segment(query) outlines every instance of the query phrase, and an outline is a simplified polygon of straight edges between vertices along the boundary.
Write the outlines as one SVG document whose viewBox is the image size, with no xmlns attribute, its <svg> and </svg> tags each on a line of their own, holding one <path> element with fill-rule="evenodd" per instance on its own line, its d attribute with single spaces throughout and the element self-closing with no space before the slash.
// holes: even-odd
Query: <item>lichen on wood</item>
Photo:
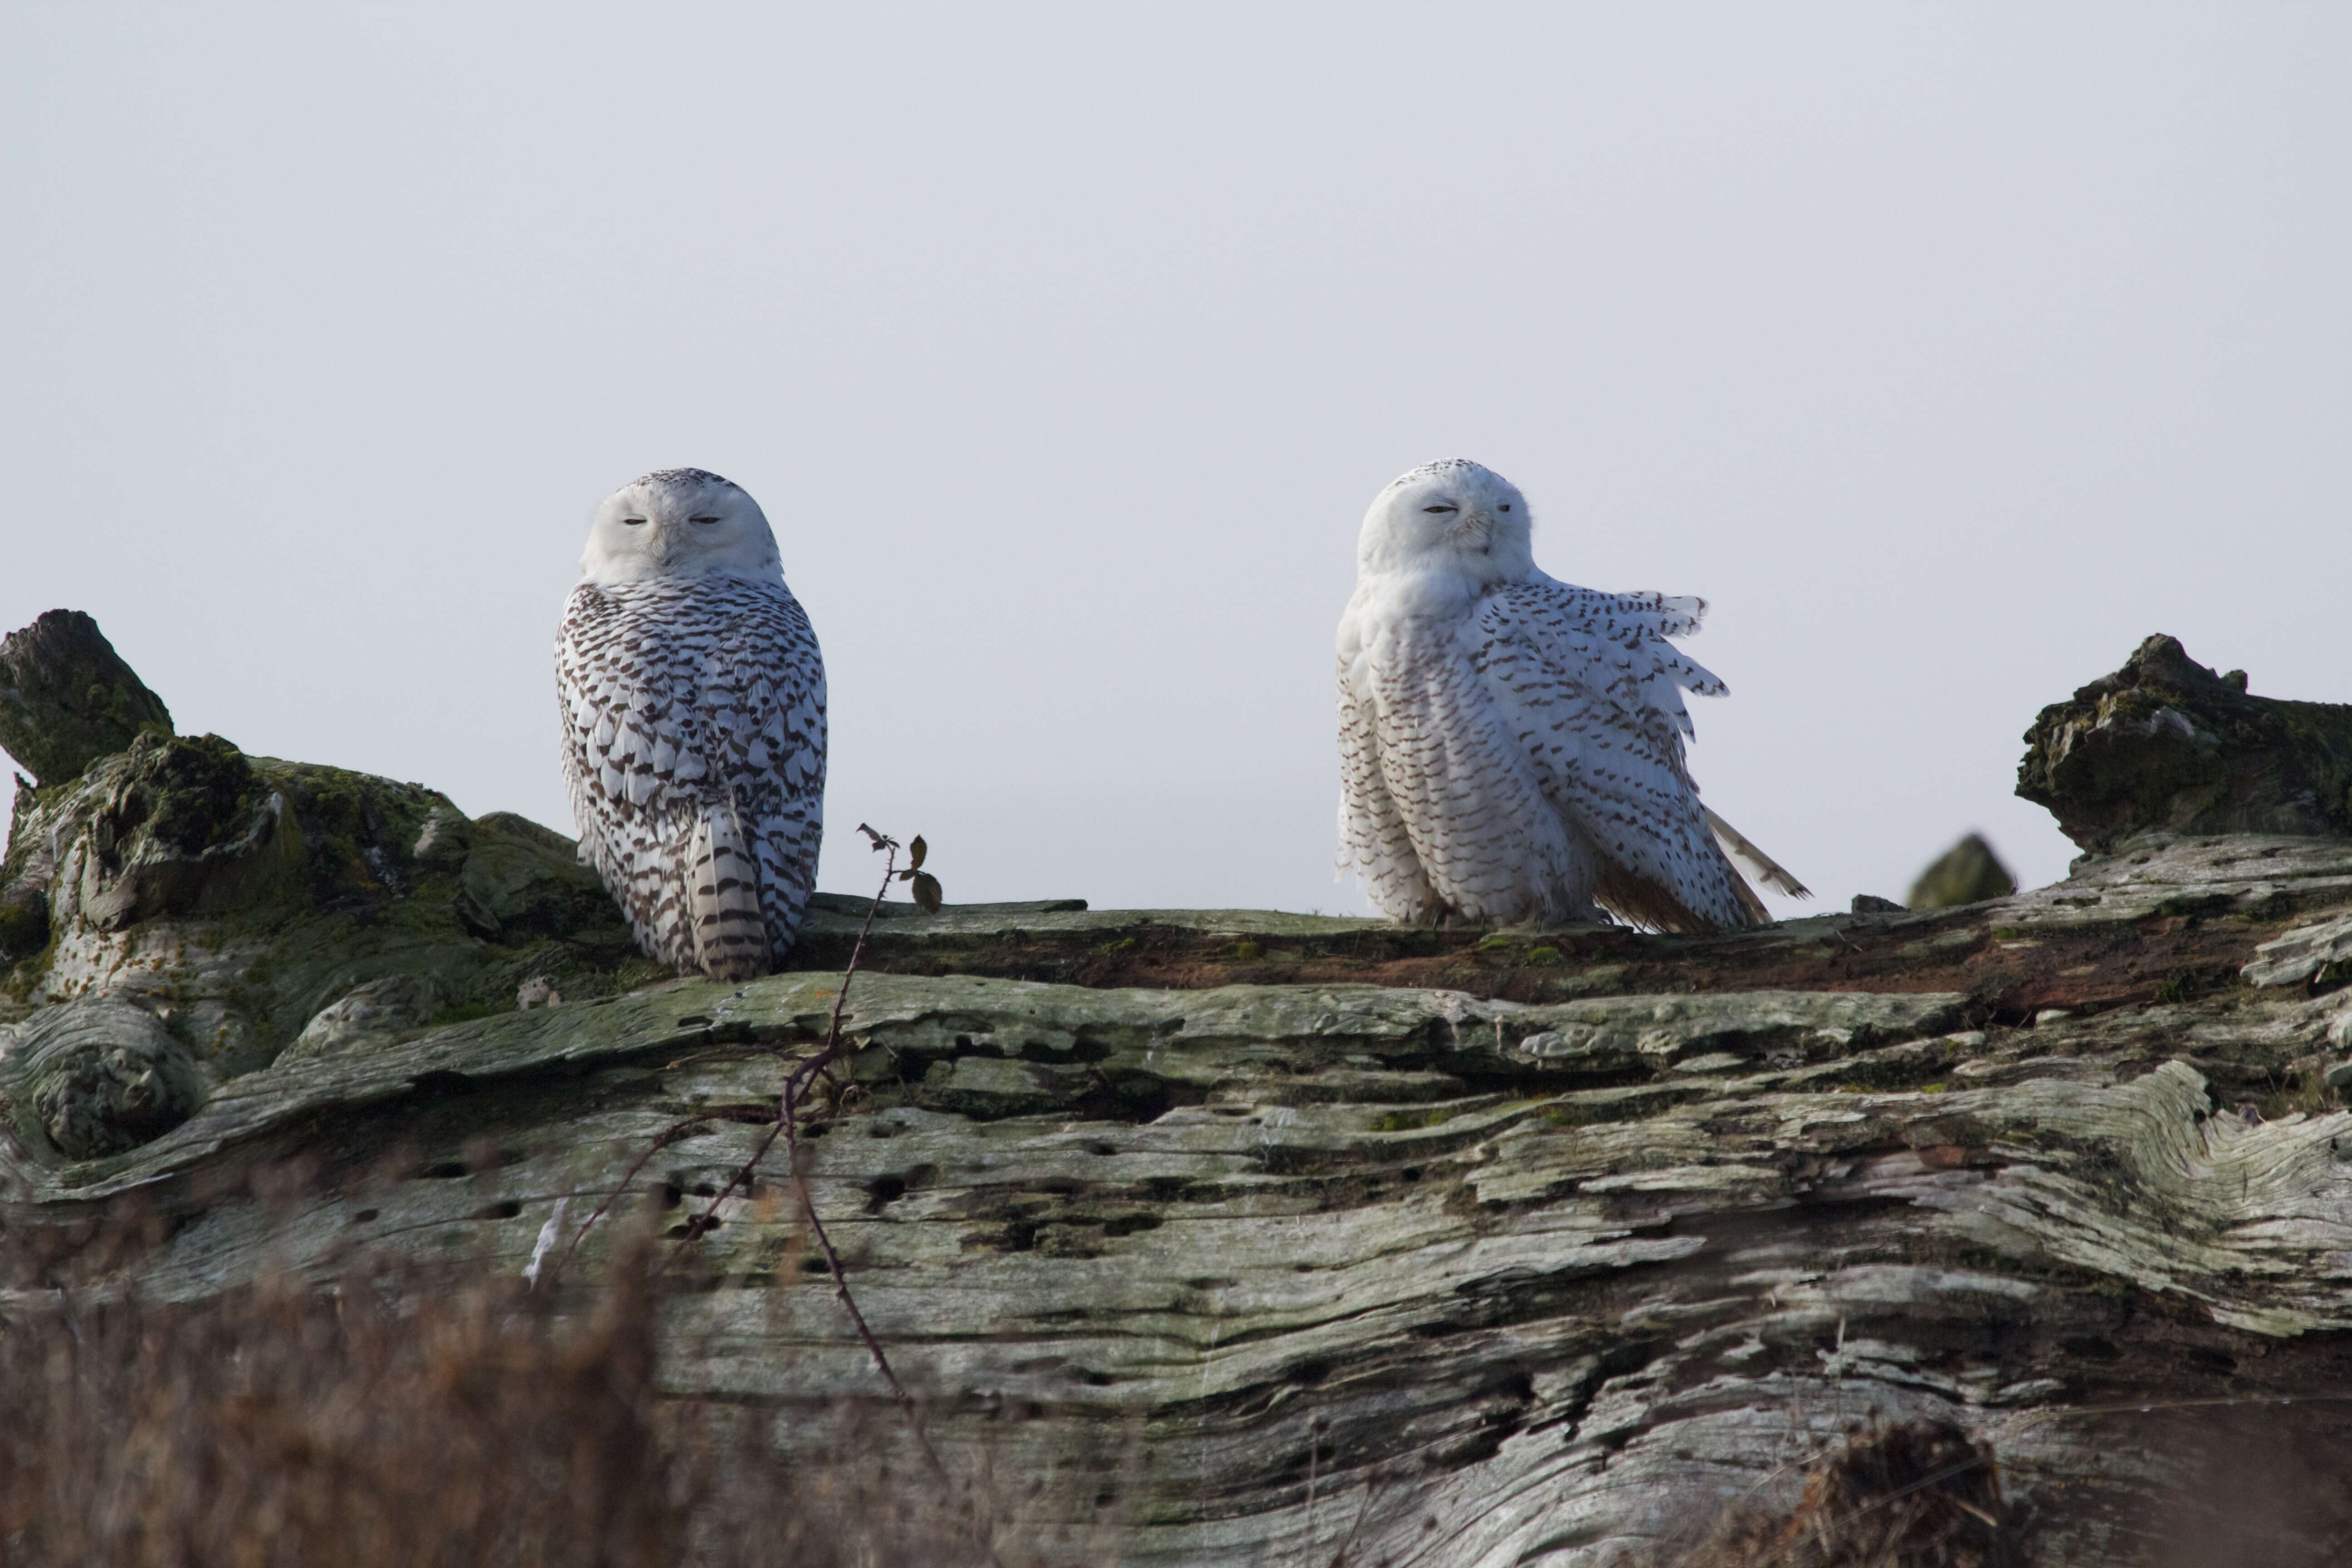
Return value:
<svg viewBox="0 0 2352 1568">
<path fill-rule="evenodd" d="M 640 957 L 617 911 L 562 836 L 508 813 L 470 820 L 435 790 L 332 768 L 247 755 L 225 739 L 143 735 L 67 784 L 37 792 L 21 808 L 0 884 L 38 902 L 42 944 L 0 951 L 0 1026 L 40 1007 L 92 996 L 123 996 L 157 1013 L 217 1077 L 263 1067 L 339 1005 L 342 1025 L 322 1024 L 310 1045 L 327 1049 L 364 1033 L 381 1040 L 413 1036 L 434 1023 L 512 1008 L 518 986 L 536 975 L 575 1000 L 605 994 L 667 973 Z"/>
</svg>

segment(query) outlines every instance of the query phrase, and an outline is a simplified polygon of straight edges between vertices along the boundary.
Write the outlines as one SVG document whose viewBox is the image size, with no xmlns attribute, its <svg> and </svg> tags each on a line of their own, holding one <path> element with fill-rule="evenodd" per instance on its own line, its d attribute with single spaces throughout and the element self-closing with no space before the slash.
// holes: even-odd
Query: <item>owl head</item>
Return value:
<svg viewBox="0 0 2352 1568">
<path fill-rule="evenodd" d="M 730 575 L 781 582 L 781 558 L 772 530 L 760 507 L 744 489 L 718 475 L 696 468 L 675 468 L 648 473 L 615 491 L 599 506 L 582 563 L 583 580 L 603 586 L 661 577 Z"/>
<path fill-rule="evenodd" d="M 1533 571 L 1530 515 L 1525 498 L 1514 485 L 1481 464 L 1462 458 L 1429 463 L 1401 475 L 1378 495 L 1366 514 L 1360 538 L 1359 564 L 1363 573 L 1441 573 L 1465 577 L 1484 585 L 1523 578 Z"/>
</svg>

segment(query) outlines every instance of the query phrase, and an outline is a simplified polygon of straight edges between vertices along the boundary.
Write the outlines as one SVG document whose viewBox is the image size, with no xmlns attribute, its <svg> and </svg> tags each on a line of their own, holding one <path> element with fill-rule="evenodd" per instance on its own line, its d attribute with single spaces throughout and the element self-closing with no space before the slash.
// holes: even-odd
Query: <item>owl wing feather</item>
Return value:
<svg viewBox="0 0 2352 1568">
<path fill-rule="evenodd" d="M 1694 931 L 1761 923 L 1768 916 L 1759 900 L 1722 853 L 1685 764 L 1683 740 L 1693 731 L 1683 694 L 1720 695 L 1725 684 L 1666 640 L 1696 628 L 1706 608 L 1701 599 L 1598 593 L 1542 577 L 1504 585 L 1481 601 L 1469 631 L 1471 654 L 1496 707 L 1534 764 L 1548 799 L 1597 846 L 1604 864 L 1595 896 L 1603 906 L 1637 923 L 1664 931 Z"/>
<path fill-rule="evenodd" d="M 645 951 L 684 970 L 701 967 L 695 925 L 687 898 L 688 860 L 708 851 L 700 776 L 708 773 L 690 694 L 680 691 L 678 661 L 645 593 L 582 584 L 569 599 L 557 647 L 565 780 L 581 835 L 580 852 L 614 897 Z"/>
<path fill-rule="evenodd" d="M 1717 842 L 1727 855 L 1748 874 L 1782 895 L 1805 900 L 1812 896 L 1807 887 L 1713 810 L 1705 809 L 1706 819 Z"/>
<path fill-rule="evenodd" d="M 804 613 L 789 593 L 778 584 L 713 652 L 706 677 L 706 689 L 726 691 L 736 717 L 734 726 L 721 728 L 719 754 L 744 805 L 749 847 L 757 862 L 760 901 L 774 952 L 779 958 L 793 943 L 812 890 L 821 838 L 827 737 L 825 679 L 818 647 Z"/>
</svg>

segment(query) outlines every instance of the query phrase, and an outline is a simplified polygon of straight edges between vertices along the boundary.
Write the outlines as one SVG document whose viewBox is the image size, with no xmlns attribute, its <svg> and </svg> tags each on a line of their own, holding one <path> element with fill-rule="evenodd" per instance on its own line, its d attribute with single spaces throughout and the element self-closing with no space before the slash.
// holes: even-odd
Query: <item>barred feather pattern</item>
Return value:
<svg viewBox="0 0 2352 1568">
<path fill-rule="evenodd" d="M 1591 843 L 1545 799 L 1540 773 L 1507 731 L 1475 664 L 1464 656 L 1457 627 L 1407 618 L 1382 629 L 1372 642 L 1360 685 L 1342 668 L 1342 754 L 1349 786 L 1343 795 L 1343 853 L 1366 870 L 1373 900 L 1393 917 L 1420 923 L 1498 923 L 1593 918 L 1589 894 L 1599 870 Z"/>
<path fill-rule="evenodd" d="M 1599 592 L 1554 580 L 1533 566 L 1525 498 L 1490 469 L 1459 459 L 1411 471 L 1382 493 L 1366 520 L 1357 593 L 1341 622 L 1339 647 L 1340 871 L 1357 873 L 1375 904 L 1392 918 L 1423 923 L 1551 923 L 1612 915 L 1655 931 L 1697 931 L 1764 923 L 1768 911 L 1725 851 L 1719 834 L 1767 868 L 1775 889 L 1801 896 L 1803 888 L 1705 808 L 1686 764 L 1687 695 L 1721 696 L 1725 684 L 1669 640 L 1698 630 L 1707 606 L 1701 598 Z"/>
<path fill-rule="evenodd" d="M 1597 849 L 1601 873 L 1591 885 L 1597 901 L 1634 923 L 1675 931 L 1760 924 L 1765 910 L 1717 843 L 1686 764 L 1685 739 L 1694 731 L 1683 694 L 1722 695 L 1724 683 L 1666 642 L 1666 625 L 1696 629 L 1704 601 L 1600 594 L 1544 577 L 1501 587 L 1479 605 L 1459 644 L 1510 742 L 1528 758 L 1545 799 Z"/>
<path fill-rule="evenodd" d="M 791 949 L 812 890 L 821 838 L 826 738 L 825 682 L 818 644 L 803 611 L 782 581 L 710 574 L 579 585 L 569 599 L 556 648 L 565 775 L 581 836 L 580 851 L 620 904 L 643 950 L 680 971 L 734 980 L 768 973 Z"/>
</svg>

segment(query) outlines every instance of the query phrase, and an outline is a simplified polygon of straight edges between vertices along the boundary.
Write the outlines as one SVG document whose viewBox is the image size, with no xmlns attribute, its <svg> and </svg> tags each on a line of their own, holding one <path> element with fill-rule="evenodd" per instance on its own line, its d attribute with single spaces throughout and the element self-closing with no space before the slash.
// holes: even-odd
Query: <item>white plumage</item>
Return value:
<svg viewBox="0 0 2352 1568">
<path fill-rule="evenodd" d="M 652 472 L 614 492 L 599 509 L 558 638 L 557 665 L 565 776 L 580 833 L 580 853 L 620 904 L 645 951 L 679 970 L 739 980 L 769 972 L 791 948 L 812 889 L 821 837 L 826 737 L 825 683 L 820 650 L 804 613 L 785 584 L 772 531 L 749 494 L 720 477 L 692 468 Z"/>
<path fill-rule="evenodd" d="M 1339 626 L 1341 873 L 1355 870 L 1384 913 L 1411 922 L 1500 924 L 1594 919 L 1597 906 L 1652 930 L 1692 931 L 1763 923 L 1767 911 L 1726 850 L 1778 891 L 1807 897 L 1804 888 L 1701 805 L 1685 762 L 1684 739 L 1694 732 L 1682 694 L 1721 695 L 1725 685 L 1666 640 L 1696 631 L 1706 607 L 1700 598 L 1602 593 L 1556 581 L 1533 565 L 1529 511 L 1520 491 L 1481 464 L 1454 458 L 1411 470 L 1384 489 L 1366 515 L 1360 541 L 1358 585 Z"/>
</svg>

